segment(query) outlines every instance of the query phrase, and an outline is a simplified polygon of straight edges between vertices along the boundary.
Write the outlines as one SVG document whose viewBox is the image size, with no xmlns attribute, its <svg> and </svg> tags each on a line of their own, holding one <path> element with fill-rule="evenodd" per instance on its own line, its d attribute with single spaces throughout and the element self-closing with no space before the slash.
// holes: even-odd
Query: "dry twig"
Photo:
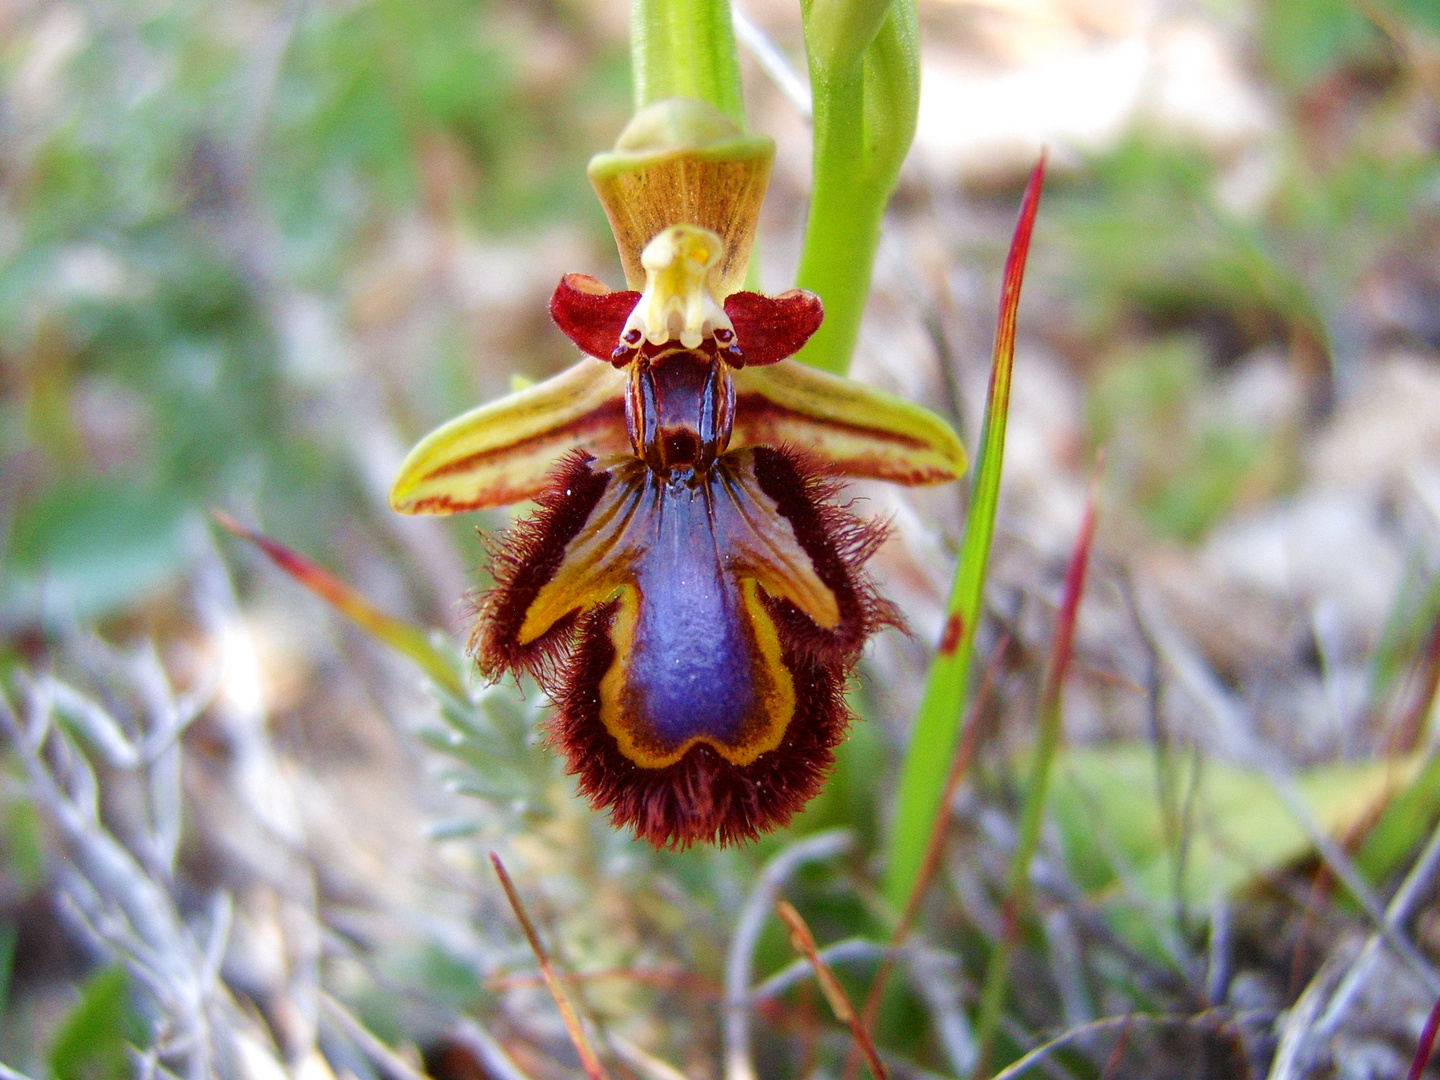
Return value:
<svg viewBox="0 0 1440 1080">
<path fill-rule="evenodd" d="M 848 831 L 835 830 L 809 836 L 776 855 L 762 870 L 738 918 L 727 957 L 725 981 L 725 1075 L 728 1080 L 755 1080 L 755 1070 L 751 1059 L 749 1023 L 752 998 L 750 986 L 754 952 L 766 919 L 771 911 L 785 882 L 805 863 L 827 859 L 847 851 L 854 840 Z"/>
<path fill-rule="evenodd" d="M 820 957 L 814 938 L 803 918 L 791 904 L 783 900 L 777 903 L 777 912 L 790 930 L 792 946 L 809 960 L 819 986 L 837 1019 L 849 1026 L 856 1043 L 860 1048 L 876 1080 L 888 1080 L 888 1074 L 879 1058 L 876 1048 L 843 988 L 831 970 Z"/>
<path fill-rule="evenodd" d="M 589 1080 L 608 1080 L 608 1075 L 595 1052 L 572 1004 L 568 998 L 511 879 L 498 856 L 492 852 L 490 858 L 511 907 L 536 957 L 547 986 L 561 1013 L 563 1021 L 579 1056 Z"/>
</svg>

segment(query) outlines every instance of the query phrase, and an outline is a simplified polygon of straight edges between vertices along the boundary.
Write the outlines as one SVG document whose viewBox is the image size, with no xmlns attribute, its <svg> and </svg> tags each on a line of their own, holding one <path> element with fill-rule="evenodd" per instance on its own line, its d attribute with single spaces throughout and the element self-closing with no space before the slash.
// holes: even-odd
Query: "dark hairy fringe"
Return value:
<svg viewBox="0 0 1440 1080">
<path fill-rule="evenodd" d="M 536 640 L 522 645 L 517 639 L 526 614 L 541 589 L 551 580 L 564 559 L 566 548 L 584 526 L 603 495 L 610 478 L 608 473 L 590 468 L 595 457 L 582 450 L 574 450 L 560 460 L 537 499 L 538 509 L 490 544 L 495 585 L 476 600 L 472 607 L 474 627 L 467 649 L 487 678 L 495 679 L 507 672 L 531 674 L 547 691 L 556 686 L 575 639 L 580 619 L 576 612 L 565 616 Z"/>
<path fill-rule="evenodd" d="M 833 501 L 842 486 L 820 461 L 788 447 L 776 448 L 760 446 L 753 448 L 756 479 L 763 493 L 775 501 L 780 514 L 788 520 L 801 547 L 809 558 L 819 578 L 836 596 L 841 618 L 833 631 L 820 628 L 788 600 L 772 601 L 772 615 L 788 628 L 796 646 L 823 660 L 830 659 L 853 666 L 869 637 L 884 626 L 905 628 L 899 612 L 891 603 L 880 597 L 864 565 L 891 532 L 888 519 L 865 520 Z"/>
<path fill-rule="evenodd" d="M 794 681 L 797 704 L 780 746 L 744 766 L 732 763 L 710 745 L 697 744 L 671 766 L 645 769 L 626 758 L 600 718 L 600 682 L 617 658 L 609 634 L 619 606 L 617 600 L 564 618 L 537 640 L 521 647 L 517 638 L 526 612 L 562 563 L 566 548 L 588 521 L 612 477 L 592 468 L 593 457 L 578 450 L 560 461 L 539 499 L 539 509 L 499 538 L 494 547 L 495 586 L 478 601 L 470 649 L 488 677 L 507 671 L 532 673 L 555 702 L 559 713 L 548 725 L 548 743 L 562 753 L 582 795 L 609 814 L 614 824 L 661 848 L 683 848 L 695 843 L 735 844 L 784 826 L 820 790 L 853 717 L 844 703 L 845 688 L 867 637 L 882 626 L 901 624 L 894 607 L 879 597 L 862 566 L 888 534 L 888 522 L 867 521 L 832 501 L 841 486 L 819 462 L 795 450 L 757 447 L 752 450 L 755 482 L 788 522 L 821 581 L 834 592 L 841 614 L 836 628 L 824 630 L 791 602 L 762 593 L 761 600 L 778 631 L 783 663 Z"/>
<path fill-rule="evenodd" d="M 613 601 L 585 615 L 577 646 L 556 699 L 558 713 L 548 727 L 548 743 L 564 755 L 569 773 L 578 777 L 579 789 L 595 808 L 608 811 L 613 824 L 660 848 L 683 849 L 699 842 L 724 846 L 749 841 L 785 825 L 819 791 L 834 763 L 833 749 L 842 741 L 853 718 L 845 704 L 846 666 L 823 663 L 782 641 L 783 660 L 796 684 L 796 710 L 780 746 L 744 766 L 734 764 L 706 744 L 695 745 L 677 763 L 661 768 L 642 768 L 625 757 L 600 718 L 599 684 L 616 656 L 609 634 L 618 605 Z"/>
</svg>

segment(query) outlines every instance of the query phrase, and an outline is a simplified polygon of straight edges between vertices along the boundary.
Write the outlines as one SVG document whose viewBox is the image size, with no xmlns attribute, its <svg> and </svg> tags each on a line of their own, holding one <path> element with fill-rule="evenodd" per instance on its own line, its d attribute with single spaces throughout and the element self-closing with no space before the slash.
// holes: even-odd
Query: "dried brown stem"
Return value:
<svg viewBox="0 0 1440 1080">
<path fill-rule="evenodd" d="M 777 912 L 790 930 L 792 946 L 809 960 L 821 989 L 837 1019 L 848 1025 L 876 1080 L 888 1080 L 888 1074 L 879 1058 L 878 1052 L 845 991 L 832 971 L 819 956 L 815 940 L 803 918 L 791 904 L 782 900 L 777 903 Z"/>
<path fill-rule="evenodd" d="M 492 852 L 490 858 L 508 900 L 538 961 L 545 982 L 561 1013 L 562 1019 L 580 1058 L 588 1080 L 609 1080 L 608 1075 L 591 1045 L 578 1016 L 568 998 L 511 879 L 498 856 Z"/>
</svg>

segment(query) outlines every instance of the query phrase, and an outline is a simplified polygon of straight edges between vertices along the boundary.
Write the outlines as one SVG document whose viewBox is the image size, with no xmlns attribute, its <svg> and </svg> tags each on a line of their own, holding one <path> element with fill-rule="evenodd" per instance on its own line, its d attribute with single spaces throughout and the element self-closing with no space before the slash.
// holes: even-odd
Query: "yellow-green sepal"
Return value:
<svg viewBox="0 0 1440 1080">
<path fill-rule="evenodd" d="M 736 402 L 732 449 L 752 445 L 787 446 L 811 453 L 828 464 L 840 475 L 912 485 L 940 484 L 957 479 L 966 472 L 967 458 L 963 445 L 949 424 L 933 412 L 884 391 L 790 360 L 771 366 L 741 369 L 734 374 Z"/>
<path fill-rule="evenodd" d="M 401 513 L 441 515 L 510 504 L 533 497 L 543 487 L 546 476 L 565 452 L 580 448 L 597 456 L 630 450 L 624 408 L 625 375 L 606 363 L 587 357 L 556 376 L 458 416 L 424 437 L 405 458 L 390 494 L 390 507 Z"/>
</svg>

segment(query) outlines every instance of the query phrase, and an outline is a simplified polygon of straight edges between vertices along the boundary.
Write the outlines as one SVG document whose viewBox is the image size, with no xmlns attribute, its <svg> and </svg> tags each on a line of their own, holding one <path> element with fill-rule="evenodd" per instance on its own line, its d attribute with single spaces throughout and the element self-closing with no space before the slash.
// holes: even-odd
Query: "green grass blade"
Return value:
<svg viewBox="0 0 1440 1080">
<path fill-rule="evenodd" d="M 1043 183 L 1045 160 L 1043 155 L 1030 177 L 1004 273 L 1000 310 L 993 353 L 991 379 L 972 488 L 970 509 L 948 607 L 945 633 L 929 676 L 902 772 L 885 885 L 885 895 L 896 911 L 903 910 L 922 866 L 932 823 L 937 812 L 959 735 L 994 530 L 1003 462 L 1018 307 L 1026 259 Z"/>
</svg>

